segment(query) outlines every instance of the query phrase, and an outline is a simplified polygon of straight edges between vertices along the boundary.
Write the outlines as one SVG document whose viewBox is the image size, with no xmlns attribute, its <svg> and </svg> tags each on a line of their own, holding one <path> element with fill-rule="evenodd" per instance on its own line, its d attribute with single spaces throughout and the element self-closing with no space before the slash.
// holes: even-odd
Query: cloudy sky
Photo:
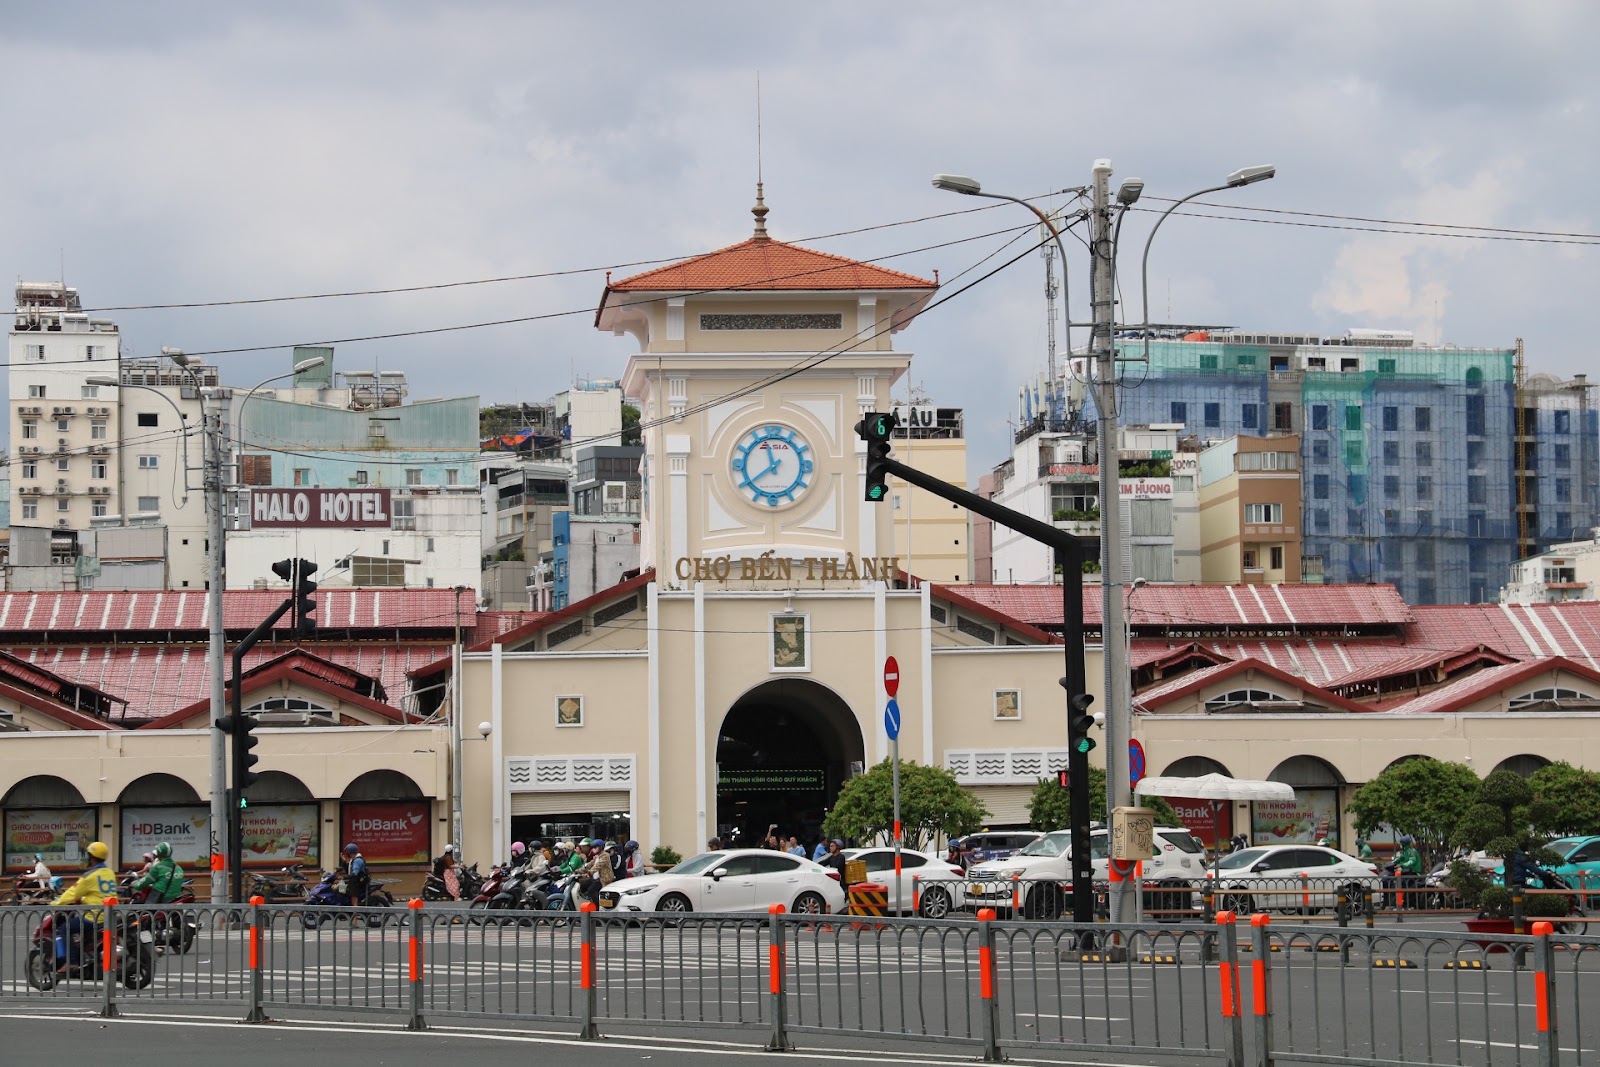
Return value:
<svg viewBox="0 0 1600 1067">
<path fill-rule="evenodd" d="M 1227 218 L 1170 218 L 1151 254 L 1152 319 L 1328 333 L 1383 326 L 1462 346 L 1527 342 L 1533 370 L 1594 373 L 1600 226 L 1592 176 L 1600 171 L 1600 80 L 1592 54 L 1600 8 L 1588 3 L 1088 4 L 831 3 L 316 3 L 265 5 L 80 3 L 12 15 L 0 40 L 0 86 L 10 111 L 0 186 L 5 269 L 25 279 L 65 279 L 123 327 L 127 354 L 282 346 L 526 318 L 533 321 L 338 345 L 337 369 L 406 370 L 416 397 L 474 393 L 489 401 L 545 399 L 577 377 L 620 375 L 631 342 L 592 329 L 605 270 L 692 255 L 747 238 L 756 167 L 755 80 L 762 82 L 764 170 L 772 236 L 922 274 L 969 280 L 1027 246 L 1002 248 L 1029 219 L 1019 206 L 915 221 L 984 204 L 931 189 L 935 171 L 977 175 L 989 189 L 1033 197 L 1087 184 L 1096 157 L 1146 181 L 1147 206 L 1209 185 L 1244 164 L 1276 163 L 1277 180 L 1213 198 Z M 1018 384 L 1045 366 L 1042 261 L 1030 254 L 901 333 L 917 383 L 935 403 L 966 408 L 972 476 L 1003 459 Z M 132 308 L 433 285 L 557 272 L 561 275 L 393 294 L 193 308 Z M 1138 320 L 1136 256 L 1154 215 L 1134 212 L 1123 234 L 1123 321 Z M 290 363 L 285 347 L 214 357 L 245 386 Z M 1086 318 L 1087 252 L 1073 242 L 1072 311 Z M 1429 231 L 1245 208 L 1484 228 Z"/>
</svg>

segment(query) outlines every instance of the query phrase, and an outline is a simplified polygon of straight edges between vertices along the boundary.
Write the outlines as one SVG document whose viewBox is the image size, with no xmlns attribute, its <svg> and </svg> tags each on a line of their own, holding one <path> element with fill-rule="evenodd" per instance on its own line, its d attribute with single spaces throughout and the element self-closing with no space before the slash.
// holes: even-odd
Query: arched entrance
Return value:
<svg viewBox="0 0 1600 1067">
<path fill-rule="evenodd" d="M 1527 779 L 1544 767 L 1549 765 L 1550 761 L 1539 755 L 1524 753 L 1505 758 L 1496 765 L 1493 771 L 1507 770 Z"/>
<path fill-rule="evenodd" d="M 394 770 L 382 769 L 365 772 L 349 783 L 340 798 L 340 842 L 357 844 L 370 865 L 424 865 L 433 853 L 433 805 L 410 776 Z M 337 854 L 342 844 L 329 842 L 324 854 Z"/>
<path fill-rule="evenodd" d="M 832 689 L 808 679 L 780 678 L 761 684 L 745 694 L 729 709 L 718 731 L 715 755 L 718 781 L 715 832 L 727 842 L 754 846 L 774 822 L 783 836 L 795 835 L 810 846 L 820 837 L 822 820 L 853 768 L 865 768 L 865 742 L 853 711 Z"/>
<path fill-rule="evenodd" d="M 1214 773 L 1229 777 L 1234 777 L 1224 764 L 1208 757 L 1191 755 L 1179 758 L 1168 766 L 1162 775 L 1173 777 L 1198 777 Z"/>
<path fill-rule="evenodd" d="M 1257 845 L 1293 843 L 1313 843 L 1324 840 L 1333 847 L 1342 847 L 1339 835 L 1341 824 L 1340 789 L 1344 784 L 1344 777 L 1332 764 L 1316 756 L 1298 755 L 1282 761 L 1267 778 L 1272 781 L 1288 784 L 1296 790 L 1293 801 L 1261 801 L 1253 804 L 1251 842 Z"/>
<path fill-rule="evenodd" d="M 35 852 L 42 855 L 53 871 L 62 872 L 82 869 L 85 862 L 84 848 L 99 837 L 100 828 L 96 806 L 86 803 L 78 787 L 54 775 L 37 775 L 22 779 L 6 792 L 0 804 L 4 810 L 5 870 L 12 874 L 33 868 Z"/>
</svg>

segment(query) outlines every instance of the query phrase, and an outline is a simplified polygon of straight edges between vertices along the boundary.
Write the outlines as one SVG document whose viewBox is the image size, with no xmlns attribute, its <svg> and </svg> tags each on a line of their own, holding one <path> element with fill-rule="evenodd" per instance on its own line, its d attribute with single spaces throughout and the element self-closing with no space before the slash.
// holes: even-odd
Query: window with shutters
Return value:
<svg viewBox="0 0 1600 1067">
<path fill-rule="evenodd" d="M 270 486 L 272 482 L 272 457 L 267 454 L 248 454 L 240 456 L 240 480 L 242 484 L 256 486 Z"/>
</svg>

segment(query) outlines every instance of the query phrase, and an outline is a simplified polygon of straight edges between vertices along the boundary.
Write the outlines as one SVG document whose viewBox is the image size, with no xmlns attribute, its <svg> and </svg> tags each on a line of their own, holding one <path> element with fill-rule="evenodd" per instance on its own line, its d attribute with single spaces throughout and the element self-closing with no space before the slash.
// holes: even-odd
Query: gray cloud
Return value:
<svg viewBox="0 0 1600 1067">
<path fill-rule="evenodd" d="M 1247 163 L 1277 162 L 1280 178 L 1218 202 L 1440 222 L 1600 231 L 1586 191 L 1596 163 L 1596 77 L 1587 50 L 1600 16 L 1579 2 L 1512 10 L 1488 3 L 1145 5 L 1132 14 L 1047 2 L 902 7 L 821 2 L 800 9 L 717 2 L 689 6 L 433 3 L 285 4 L 244 13 L 219 5 L 76 4 L 73 25 L 12 22 L 0 44 L 0 82 L 14 118 L 0 190 L 13 275 L 54 277 L 64 252 L 68 278 L 97 306 L 361 289 L 586 267 L 692 254 L 745 238 L 755 170 L 753 82 L 762 75 L 766 182 L 774 235 L 791 240 L 973 206 L 927 186 L 933 171 L 972 172 L 993 189 L 1028 195 L 1085 183 L 1096 156 L 1146 180 L 1150 196 L 1186 194 Z M 1536 368 L 1566 374 L 1588 369 L 1595 249 L 1382 235 L 1198 218 L 1172 218 L 1152 251 L 1152 308 L 1160 318 L 1335 332 L 1354 325 L 1407 327 L 1460 344 L 1503 344 L 1524 335 Z M 476 392 L 488 399 L 542 399 L 579 374 L 618 374 L 627 343 L 591 329 L 604 271 L 574 277 L 393 296 L 204 310 L 114 313 L 138 353 L 175 343 L 191 350 L 326 339 L 572 310 L 546 322 L 340 347 L 338 365 L 408 370 L 417 396 Z M 919 321 L 900 341 L 917 354 L 913 375 L 935 401 L 967 408 L 972 475 L 1003 459 L 1017 384 L 1044 365 L 1040 262 L 1033 256 Z M 1029 220 L 1019 208 L 814 242 L 841 255 L 884 257 Z M 950 278 L 1001 243 L 994 239 L 886 260 L 895 268 Z M 246 383 L 288 363 L 280 353 L 224 357 Z M 1072 305 L 1086 315 L 1086 253 L 1072 263 Z M 1123 261 L 1124 320 L 1137 318 L 1137 270 Z M 1128 220 L 1124 256 L 1140 250 L 1152 214 Z"/>
</svg>

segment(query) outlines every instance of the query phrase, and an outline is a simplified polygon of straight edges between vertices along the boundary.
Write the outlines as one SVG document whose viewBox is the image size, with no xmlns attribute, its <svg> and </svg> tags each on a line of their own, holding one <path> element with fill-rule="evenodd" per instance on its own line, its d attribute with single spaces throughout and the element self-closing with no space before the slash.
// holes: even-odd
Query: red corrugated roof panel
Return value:
<svg viewBox="0 0 1600 1067">
<path fill-rule="evenodd" d="M 209 627 L 207 593 L 198 590 L 129 592 L 0 592 L 0 633 L 139 632 L 206 631 Z M 472 592 L 447 589 L 323 589 L 316 592 L 318 625 L 339 629 L 434 630 L 473 625 L 478 615 Z M 285 599 L 283 590 L 230 590 L 223 593 L 225 624 L 229 630 L 249 630 L 269 615 Z"/>
<path fill-rule="evenodd" d="M 1235 627 L 1248 628 L 1277 627 L 1400 626 L 1412 620 L 1412 611 L 1392 585 L 1210 585 L 1198 586 L 1157 584 L 1141 586 L 1129 599 L 1129 617 L 1134 627 Z M 951 590 L 1017 619 L 1042 627 L 1059 628 L 1062 618 L 1062 592 L 1060 586 L 987 584 L 951 585 Z M 1083 589 L 1085 623 L 1096 628 L 1100 626 L 1102 590 L 1097 584 Z"/>
</svg>

